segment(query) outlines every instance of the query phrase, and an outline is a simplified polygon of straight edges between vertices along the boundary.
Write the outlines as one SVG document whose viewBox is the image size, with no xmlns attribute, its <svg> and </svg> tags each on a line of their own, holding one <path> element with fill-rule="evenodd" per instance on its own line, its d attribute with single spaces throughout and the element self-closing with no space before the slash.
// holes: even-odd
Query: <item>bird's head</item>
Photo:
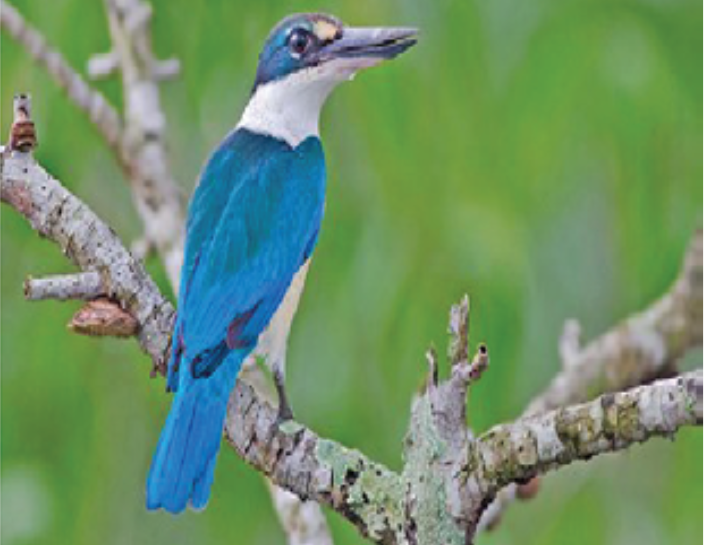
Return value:
<svg viewBox="0 0 704 545">
<path fill-rule="evenodd" d="M 291 15 L 279 23 L 271 32 L 260 55 L 255 86 L 255 93 L 258 86 L 275 83 L 295 76 L 312 81 L 326 80 L 336 82 L 344 81 L 360 69 L 369 67 L 396 56 L 415 44 L 417 31 L 412 28 L 364 28 L 346 27 L 338 19 L 326 14 L 315 13 Z"/>
<path fill-rule="evenodd" d="M 321 108 L 332 89 L 340 83 L 350 79 L 361 69 L 370 67 L 397 56 L 416 43 L 417 30 L 412 28 L 396 28 L 348 27 L 332 16 L 318 13 L 291 15 L 279 23 L 271 32 L 261 52 L 252 97 L 240 125 L 283 138 L 294 144 L 311 134 L 317 134 L 318 119 Z"/>
</svg>

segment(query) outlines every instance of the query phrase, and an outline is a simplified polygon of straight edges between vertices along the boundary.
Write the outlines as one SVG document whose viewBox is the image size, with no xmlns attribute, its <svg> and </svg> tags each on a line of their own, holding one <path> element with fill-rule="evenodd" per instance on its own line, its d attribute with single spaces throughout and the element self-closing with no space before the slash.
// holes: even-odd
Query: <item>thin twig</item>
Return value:
<svg viewBox="0 0 704 545">
<path fill-rule="evenodd" d="M 88 300 L 93 299 L 105 293 L 101 276 L 97 271 L 88 271 L 74 274 L 51 276 L 40 278 L 27 277 L 24 286 L 24 292 L 27 300 L 36 301 L 49 299 L 60 300 L 72 300 L 79 299 Z"/>
</svg>

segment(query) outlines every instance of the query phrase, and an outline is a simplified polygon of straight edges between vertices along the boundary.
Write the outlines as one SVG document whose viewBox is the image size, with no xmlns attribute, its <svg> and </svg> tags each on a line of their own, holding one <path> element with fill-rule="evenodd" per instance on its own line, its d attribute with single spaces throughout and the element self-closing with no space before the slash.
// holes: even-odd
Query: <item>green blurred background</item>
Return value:
<svg viewBox="0 0 704 545">
<path fill-rule="evenodd" d="M 354 24 L 398 24 L 422 27 L 421 45 L 391 64 L 366 73 L 334 94 L 321 120 L 329 173 L 329 196 L 323 232 L 290 345 L 288 384 L 298 417 L 320 433 L 360 449 L 394 469 L 400 467 L 400 448 L 412 396 L 425 374 L 424 351 L 432 341 L 444 350 L 447 309 L 466 291 L 472 296 L 472 341 L 486 340 L 492 353 L 492 369 L 472 391 L 469 420 L 477 431 L 515 417 L 559 368 L 555 347 L 565 317 L 579 317 L 588 339 L 659 296 L 675 276 L 687 239 L 702 219 L 702 1 L 419 1 L 339 0 L 331 3 L 155 0 L 155 47 L 161 56 L 176 55 L 183 63 L 183 77 L 162 87 L 168 121 L 171 166 L 187 194 L 208 152 L 236 122 L 248 96 L 260 47 L 271 26 L 290 11 L 325 9 Z M 78 304 L 24 303 L 20 284 L 25 277 L 73 270 L 54 245 L 39 239 L 18 215 L 2 207 L 2 544 L 242 543 L 268 544 L 285 542 L 261 478 L 226 447 L 222 453 L 210 505 L 204 513 L 175 517 L 145 511 L 143 489 L 149 462 L 168 407 L 162 381 L 148 380 L 149 363 L 133 341 L 95 340 L 66 333 L 65 325 Z M 480 538 L 478 543 L 691 544 L 702 542 L 702 431 L 686 429 L 673 443 L 657 440 L 623 454 L 577 465 L 548 478 L 537 500 L 511 508 L 497 532 Z M 7 133 L 13 92 L 31 91 L 41 147 L 36 154 L 45 167 L 85 200 L 129 242 L 141 233 L 121 171 L 87 120 L 13 41 L 2 35 L 2 135 Z M 102 3 L 77 0 L 15 0 L 17 6 L 82 72 L 90 55 L 110 47 Z M 328 514 L 337 544 L 362 543 L 355 530 L 336 514 Z M 113 80 L 96 85 L 119 105 L 120 84 Z M 165 276 L 156 258 L 147 264 L 166 290 Z M 688 359 L 688 366 L 701 365 L 701 351 Z"/>
</svg>

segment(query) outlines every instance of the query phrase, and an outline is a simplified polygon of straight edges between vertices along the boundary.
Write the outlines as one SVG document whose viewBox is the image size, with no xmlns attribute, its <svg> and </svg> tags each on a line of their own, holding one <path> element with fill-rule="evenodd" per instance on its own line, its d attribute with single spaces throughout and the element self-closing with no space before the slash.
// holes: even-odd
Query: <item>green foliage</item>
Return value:
<svg viewBox="0 0 704 545">
<path fill-rule="evenodd" d="M 516 416 L 557 370 L 556 343 L 564 318 L 578 317 L 591 337 L 659 295 L 675 276 L 689 234 L 702 219 L 702 1 L 488 1 L 484 2 L 335 0 L 324 8 L 355 24 L 408 24 L 422 27 L 421 45 L 391 64 L 368 72 L 338 91 L 324 113 L 322 127 L 330 178 L 325 224 L 290 345 L 288 382 L 297 416 L 322 434 L 357 448 L 397 470 L 411 397 L 426 372 L 423 354 L 429 342 L 444 340 L 447 312 L 466 290 L 472 297 L 471 342 L 487 341 L 493 366 L 471 393 L 470 421 L 478 431 Z M 2 540 L 8 543 L 283 543 L 261 478 L 224 448 L 209 509 L 177 518 L 144 511 L 144 479 L 169 404 L 161 381 L 148 381 L 149 364 L 133 342 L 100 341 L 68 335 L 64 326 L 77 304 L 24 303 L 20 285 L 24 277 L 72 270 L 56 248 L 38 238 L 17 215 L 2 208 Z M 479 543 L 696 543 L 702 540 L 702 438 L 699 430 L 682 432 L 674 444 L 656 442 L 551 476 L 536 501 L 512 508 L 498 531 Z M 271 25 L 293 8 L 289 2 L 194 1 L 155 1 L 155 46 L 162 55 L 176 54 L 183 63 L 183 78 L 163 86 L 173 170 L 188 193 L 210 149 L 235 125 L 253 80 L 258 51 Z M 15 43 L 2 36 L 2 132 L 6 135 L 13 91 L 31 91 L 39 134 L 38 158 L 57 177 L 94 207 L 127 242 L 141 233 L 123 177 L 90 124 Z M 17 7 L 82 71 L 91 53 L 106 51 L 109 43 L 101 2 L 16 0 Z M 351 526 L 334 515 L 330 516 L 338 544 L 362 542 Z M 113 80 L 98 86 L 119 104 L 120 84 Z M 164 273 L 154 259 L 149 266 L 164 287 Z"/>
</svg>

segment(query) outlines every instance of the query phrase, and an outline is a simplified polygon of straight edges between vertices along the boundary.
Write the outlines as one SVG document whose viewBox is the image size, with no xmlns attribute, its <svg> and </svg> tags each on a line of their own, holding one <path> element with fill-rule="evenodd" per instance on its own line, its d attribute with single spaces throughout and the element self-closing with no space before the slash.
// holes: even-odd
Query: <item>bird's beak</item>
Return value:
<svg viewBox="0 0 704 545">
<path fill-rule="evenodd" d="M 357 69 L 375 65 L 384 60 L 391 59 L 397 56 L 416 44 L 418 31 L 414 28 L 390 27 L 391 28 L 345 27 L 341 37 L 331 42 L 322 49 L 320 59 L 322 63 L 340 59 L 347 67 Z"/>
</svg>

